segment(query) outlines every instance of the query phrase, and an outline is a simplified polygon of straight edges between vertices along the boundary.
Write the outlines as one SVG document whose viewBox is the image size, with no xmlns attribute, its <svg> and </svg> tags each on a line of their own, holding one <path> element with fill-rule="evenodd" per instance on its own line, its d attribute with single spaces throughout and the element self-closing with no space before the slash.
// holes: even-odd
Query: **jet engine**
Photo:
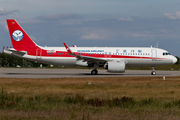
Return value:
<svg viewBox="0 0 180 120">
<path fill-rule="evenodd" d="M 118 61 L 108 61 L 104 66 L 105 69 L 109 71 L 106 72 L 118 73 L 122 73 L 125 72 L 125 61 L 120 60 Z"/>
</svg>

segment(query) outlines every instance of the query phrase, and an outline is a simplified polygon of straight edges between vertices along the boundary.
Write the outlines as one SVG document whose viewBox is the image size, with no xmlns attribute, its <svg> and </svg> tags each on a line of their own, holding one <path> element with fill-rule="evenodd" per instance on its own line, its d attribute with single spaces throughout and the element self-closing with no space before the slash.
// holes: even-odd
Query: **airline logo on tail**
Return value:
<svg viewBox="0 0 180 120">
<path fill-rule="evenodd" d="M 15 30 L 12 35 L 12 38 L 16 41 L 21 41 L 23 37 L 23 33 L 19 30 Z"/>
</svg>

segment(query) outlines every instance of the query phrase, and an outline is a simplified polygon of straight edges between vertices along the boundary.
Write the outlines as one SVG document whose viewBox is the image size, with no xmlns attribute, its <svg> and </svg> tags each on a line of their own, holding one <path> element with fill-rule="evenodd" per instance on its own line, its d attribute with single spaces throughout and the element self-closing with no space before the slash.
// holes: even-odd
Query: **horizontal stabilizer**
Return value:
<svg viewBox="0 0 180 120">
<path fill-rule="evenodd" d="M 10 49 L 5 49 L 2 51 L 6 54 L 13 55 L 18 57 L 22 57 L 26 54 L 28 53 L 25 51 L 18 51 L 13 48 L 8 48 Z"/>
</svg>

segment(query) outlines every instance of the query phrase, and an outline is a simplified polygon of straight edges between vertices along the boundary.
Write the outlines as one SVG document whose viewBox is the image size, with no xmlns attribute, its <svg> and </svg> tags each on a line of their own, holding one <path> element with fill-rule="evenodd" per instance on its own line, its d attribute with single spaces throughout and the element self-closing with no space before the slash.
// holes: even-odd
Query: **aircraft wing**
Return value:
<svg viewBox="0 0 180 120">
<path fill-rule="evenodd" d="M 75 56 L 79 59 L 83 59 L 84 63 L 85 61 L 96 62 L 106 62 L 107 60 L 108 59 L 99 58 L 86 56 L 80 55 L 73 53 L 73 51 L 65 44 L 67 43 L 63 43 L 67 51 L 70 55 Z"/>
</svg>

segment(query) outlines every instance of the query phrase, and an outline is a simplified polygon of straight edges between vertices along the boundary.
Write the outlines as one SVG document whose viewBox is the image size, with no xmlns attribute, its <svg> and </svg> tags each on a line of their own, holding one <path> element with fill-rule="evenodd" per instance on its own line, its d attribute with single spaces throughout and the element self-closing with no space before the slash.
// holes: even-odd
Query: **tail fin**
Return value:
<svg viewBox="0 0 180 120">
<path fill-rule="evenodd" d="M 28 35 L 22 28 L 18 23 L 16 20 L 12 19 L 7 19 L 7 23 L 9 30 L 9 32 L 12 44 L 14 49 L 18 51 L 31 51 L 33 47 L 34 48 L 37 48 L 37 46 L 33 41 Z"/>
</svg>

